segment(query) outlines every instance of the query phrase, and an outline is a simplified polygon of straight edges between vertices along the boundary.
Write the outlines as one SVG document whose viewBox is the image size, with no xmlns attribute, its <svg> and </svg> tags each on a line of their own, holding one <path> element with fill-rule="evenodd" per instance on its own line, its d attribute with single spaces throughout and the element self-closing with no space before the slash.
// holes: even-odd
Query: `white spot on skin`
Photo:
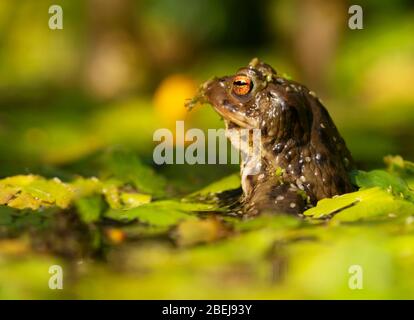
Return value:
<svg viewBox="0 0 414 320">
<path fill-rule="evenodd" d="M 277 196 L 276 200 L 280 201 L 283 200 L 284 200 L 284 196 L 280 195 L 278 196 Z"/>
<path fill-rule="evenodd" d="M 308 162 L 312 161 L 311 160 L 311 159 L 308 155 L 306 158 L 305 156 L 305 161 Z"/>
<path fill-rule="evenodd" d="M 304 182 L 306 181 L 306 178 L 302 175 L 301 177 L 300 175 L 300 180 Z"/>
<path fill-rule="evenodd" d="M 321 128 L 325 128 L 325 126 L 322 122 L 320 125 Z"/>
<path fill-rule="evenodd" d="M 304 187 L 301 180 L 300 179 L 299 177 L 297 180 L 296 178 L 296 183 L 299 189 L 304 190 Z"/>
<path fill-rule="evenodd" d="M 348 157 L 347 159 L 345 156 L 344 161 L 344 163 L 346 167 L 348 167 L 349 163 Z"/>
<path fill-rule="evenodd" d="M 296 206 L 296 204 L 294 203 L 290 203 L 290 207 L 293 208 L 297 207 Z"/>
<path fill-rule="evenodd" d="M 291 182 L 289 189 L 288 190 L 292 192 L 296 192 L 298 190 L 297 186 L 292 183 Z"/>
</svg>

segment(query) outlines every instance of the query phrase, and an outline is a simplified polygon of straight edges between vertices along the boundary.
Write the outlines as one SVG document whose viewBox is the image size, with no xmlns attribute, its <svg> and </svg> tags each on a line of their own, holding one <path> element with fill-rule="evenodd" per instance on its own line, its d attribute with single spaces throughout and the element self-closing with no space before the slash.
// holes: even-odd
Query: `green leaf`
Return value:
<svg viewBox="0 0 414 320">
<path fill-rule="evenodd" d="M 100 180 L 95 177 L 88 178 L 78 177 L 69 184 L 74 188 L 74 190 L 76 198 L 91 196 L 91 195 L 98 194 L 102 193 L 103 184 Z"/>
<path fill-rule="evenodd" d="M 403 159 L 401 156 L 393 156 L 389 155 L 384 158 L 384 161 L 387 166 L 387 169 L 391 174 L 396 175 L 404 179 L 411 188 L 414 188 L 414 163 Z"/>
<path fill-rule="evenodd" d="M 85 197 L 80 199 L 76 201 L 76 207 L 81 218 L 85 223 L 89 223 L 98 221 L 103 208 L 103 204 L 101 196 L 95 195 L 96 196 Z"/>
<path fill-rule="evenodd" d="M 409 188 L 407 184 L 404 180 L 399 177 L 382 170 L 374 170 L 369 172 L 359 171 L 355 177 L 355 181 L 359 187 L 364 188 L 379 187 L 390 192 L 396 196 L 405 199 L 414 203 L 414 193 Z"/>
<path fill-rule="evenodd" d="M 236 173 L 223 178 L 210 184 L 207 186 L 189 195 L 189 197 L 198 196 L 203 196 L 211 194 L 220 193 L 227 190 L 235 189 L 239 188 L 241 183 L 240 176 L 238 173 Z"/>
<path fill-rule="evenodd" d="M 0 204 L 6 205 L 18 209 L 23 209 L 28 208 L 34 210 L 41 208 L 55 205 L 61 208 L 67 208 L 73 199 L 74 191 L 69 185 L 62 182 L 57 178 L 49 180 L 39 176 L 33 175 L 18 175 L 0 180 Z"/>
<path fill-rule="evenodd" d="M 119 209 L 124 208 L 132 208 L 151 201 L 151 196 L 134 192 L 122 191 L 124 187 L 122 181 L 113 180 L 101 181 L 96 178 L 77 178 L 71 183 L 64 183 L 56 178 L 48 180 L 40 176 L 30 175 L 19 175 L 0 180 L 0 205 L 5 205 L 17 209 L 29 209 L 36 210 L 42 207 L 49 207 L 56 206 L 60 208 L 66 209 L 74 202 L 76 202 L 81 216 L 85 213 L 83 209 L 89 211 L 88 199 L 84 201 L 81 199 L 103 195 L 111 208 Z M 90 217 L 88 212 L 86 220 L 89 221 Z"/>
<path fill-rule="evenodd" d="M 402 157 L 397 155 L 398 156 L 387 155 L 389 156 L 384 157 L 384 161 L 387 166 L 388 170 L 392 172 L 397 172 L 414 175 L 414 163 L 403 159 Z"/>
<path fill-rule="evenodd" d="M 120 180 L 124 183 L 131 183 L 139 192 L 151 194 L 158 197 L 165 195 L 166 181 L 162 176 L 156 174 L 153 169 L 143 164 L 139 158 L 134 154 L 130 152 L 114 151 L 106 157 L 106 168 L 110 176 Z"/>
<path fill-rule="evenodd" d="M 120 195 L 120 199 L 124 205 L 126 209 L 129 209 L 134 208 L 147 203 L 151 202 L 151 197 L 150 195 L 135 193 L 126 192 L 122 192 Z"/>
<path fill-rule="evenodd" d="M 147 223 L 151 225 L 162 226 L 171 226 L 176 224 L 181 221 L 191 219 L 197 219 L 191 213 L 207 211 L 211 211 L 216 208 L 210 204 L 192 203 L 187 203 L 171 200 L 166 200 L 164 201 L 159 201 L 146 204 L 140 206 L 129 210 L 110 210 L 106 212 L 105 216 L 112 219 L 125 222 L 131 221 L 137 219 L 141 222 Z"/>
<path fill-rule="evenodd" d="M 333 220 L 338 221 L 355 221 L 363 219 L 369 219 L 386 216 L 391 218 L 400 215 L 408 215 L 414 213 L 414 205 L 409 202 L 397 198 L 390 193 L 378 187 L 375 187 L 327 199 L 323 199 L 318 202 L 317 206 L 304 212 L 304 215 L 316 219 L 326 219 L 332 217 Z"/>
</svg>

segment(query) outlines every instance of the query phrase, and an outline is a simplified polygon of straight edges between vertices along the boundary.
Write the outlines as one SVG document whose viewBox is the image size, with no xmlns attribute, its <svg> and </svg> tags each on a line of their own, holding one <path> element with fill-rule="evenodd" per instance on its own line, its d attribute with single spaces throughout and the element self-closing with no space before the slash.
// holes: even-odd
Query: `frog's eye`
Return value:
<svg viewBox="0 0 414 320">
<path fill-rule="evenodd" d="M 240 96 L 248 94 L 251 90 L 253 86 L 253 84 L 250 78 L 244 75 L 239 75 L 234 77 L 233 81 L 233 85 L 232 89 L 235 94 Z"/>
</svg>

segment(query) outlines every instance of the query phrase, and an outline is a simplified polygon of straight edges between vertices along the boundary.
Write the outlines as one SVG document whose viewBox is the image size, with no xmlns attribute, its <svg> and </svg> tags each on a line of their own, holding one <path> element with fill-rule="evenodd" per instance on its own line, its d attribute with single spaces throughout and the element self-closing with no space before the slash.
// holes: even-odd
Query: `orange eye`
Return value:
<svg viewBox="0 0 414 320">
<path fill-rule="evenodd" d="M 250 78 L 244 75 L 237 75 L 239 76 L 235 76 L 233 82 L 233 89 L 232 87 L 233 92 L 237 95 L 244 95 L 248 94 L 251 90 L 253 86 L 252 82 Z"/>
</svg>

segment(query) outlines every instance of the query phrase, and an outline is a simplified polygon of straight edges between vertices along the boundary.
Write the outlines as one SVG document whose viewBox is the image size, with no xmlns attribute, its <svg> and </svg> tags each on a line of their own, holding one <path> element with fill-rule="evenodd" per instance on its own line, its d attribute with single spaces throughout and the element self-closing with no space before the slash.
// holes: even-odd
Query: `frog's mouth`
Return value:
<svg viewBox="0 0 414 320">
<path fill-rule="evenodd" d="M 216 111 L 220 115 L 224 118 L 224 120 L 228 121 L 232 128 L 238 128 L 236 127 L 243 128 L 252 129 L 256 127 L 255 122 L 244 115 L 244 114 L 237 111 L 231 110 L 235 108 L 233 107 L 235 106 L 225 104 L 221 105 L 214 105 L 213 103 L 213 107 Z"/>
</svg>

